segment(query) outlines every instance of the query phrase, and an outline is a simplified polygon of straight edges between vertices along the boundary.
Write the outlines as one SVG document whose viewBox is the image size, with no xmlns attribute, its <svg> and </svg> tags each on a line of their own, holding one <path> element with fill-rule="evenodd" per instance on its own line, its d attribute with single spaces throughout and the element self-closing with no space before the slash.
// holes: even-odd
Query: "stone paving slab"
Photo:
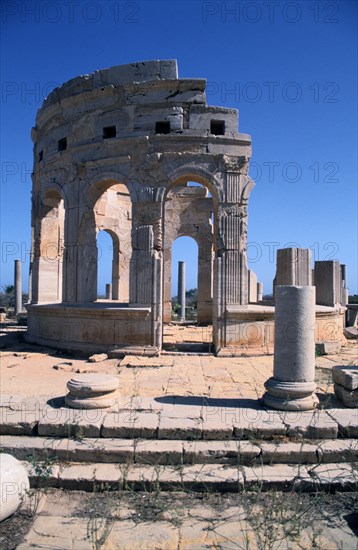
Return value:
<svg viewBox="0 0 358 550">
<path fill-rule="evenodd" d="M 249 549 L 255 550 L 264 548 L 266 528 L 270 526 L 271 515 L 268 510 L 266 522 L 261 506 L 262 521 L 262 530 L 258 532 L 256 519 L 245 506 L 238 502 L 239 495 L 226 496 L 218 500 L 217 495 L 198 496 L 182 492 L 174 493 L 140 493 L 134 501 L 130 492 L 120 494 L 120 507 L 116 498 L 103 510 L 103 499 L 94 494 L 54 489 L 46 492 L 44 504 L 40 508 L 34 522 L 23 543 L 18 546 L 18 550 L 27 550 L 31 548 L 43 548 L 47 550 L 93 550 L 96 546 L 108 550 L 166 550 L 197 550 L 207 548 L 221 548 L 227 550 Z M 299 534 L 290 539 L 278 540 L 273 549 L 293 550 L 297 548 L 310 549 L 314 546 L 327 550 L 356 549 L 357 539 L 343 518 L 344 512 L 324 520 L 318 512 L 314 516 L 314 525 L 306 525 L 311 516 L 304 517 Z M 148 518 L 145 514 L 158 501 L 163 506 L 154 517 Z M 275 529 L 277 540 L 282 533 L 277 523 L 270 529 Z M 283 506 L 287 505 L 290 494 L 282 494 Z M 114 494 L 106 493 L 106 504 Z M 297 516 L 298 523 L 301 517 Z"/>
</svg>

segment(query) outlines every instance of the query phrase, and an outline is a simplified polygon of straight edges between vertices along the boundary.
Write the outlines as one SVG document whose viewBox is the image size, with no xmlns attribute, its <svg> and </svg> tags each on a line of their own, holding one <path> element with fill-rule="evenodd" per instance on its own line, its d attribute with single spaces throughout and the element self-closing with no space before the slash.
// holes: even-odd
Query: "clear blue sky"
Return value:
<svg viewBox="0 0 358 550">
<path fill-rule="evenodd" d="M 252 135 L 253 151 L 251 175 L 257 181 L 249 203 L 249 264 L 264 284 L 265 292 L 270 292 L 275 269 L 275 250 L 291 243 L 301 247 L 311 247 L 316 259 L 337 259 L 347 264 L 350 293 L 357 291 L 357 1 L 232 2 L 200 1 L 165 2 L 73 1 L 5 1 L 1 2 L 1 67 L 2 85 L 1 108 L 1 254 L 1 284 L 12 283 L 13 259 L 21 258 L 24 262 L 24 275 L 28 272 L 30 240 L 30 211 L 32 156 L 31 128 L 43 99 L 54 87 L 75 76 L 114 65 L 144 60 L 174 58 L 178 60 L 180 77 L 208 79 L 208 104 L 239 108 L 239 131 Z M 190 266 L 197 261 L 193 254 L 189 257 L 188 288 L 197 285 Z M 183 259 L 188 245 L 175 248 L 174 261 Z"/>
</svg>

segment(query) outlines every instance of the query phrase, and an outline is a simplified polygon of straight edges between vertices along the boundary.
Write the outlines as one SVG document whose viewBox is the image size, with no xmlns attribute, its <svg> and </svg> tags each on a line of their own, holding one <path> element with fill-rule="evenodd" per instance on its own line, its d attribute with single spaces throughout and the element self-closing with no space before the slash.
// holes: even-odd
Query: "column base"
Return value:
<svg viewBox="0 0 358 550">
<path fill-rule="evenodd" d="M 271 378 L 265 382 L 266 391 L 267 390 L 263 397 L 263 403 L 269 407 L 277 410 L 294 411 L 301 410 L 301 411 L 314 409 L 319 402 L 317 397 L 314 392 L 316 388 L 316 384 L 313 382 L 288 382 L 277 380 L 275 378 Z"/>
</svg>

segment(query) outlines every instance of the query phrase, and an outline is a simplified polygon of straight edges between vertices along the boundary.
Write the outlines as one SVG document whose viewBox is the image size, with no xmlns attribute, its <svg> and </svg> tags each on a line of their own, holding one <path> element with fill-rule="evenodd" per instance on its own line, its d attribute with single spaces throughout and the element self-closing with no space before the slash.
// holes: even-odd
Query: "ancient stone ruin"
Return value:
<svg viewBox="0 0 358 550">
<path fill-rule="evenodd" d="M 179 79 L 175 59 L 117 66 L 73 79 L 51 92 L 39 111 L 32 134 L 35 155 L 33 180 L 31 288 L 28 309 L 28 341 L 73 351 L 152 354 L 160 353 L 163 343 L 163 324 L 171 321 L 171 271 L 173 242 L 180 236 L 192 237 L 198 245 L 198 324 L 213 324 L 213 349 L 217 355 L 238 355 L 245 347 L 266 348 L 274 343 L 274 306 L 263 301 L 263 287 L 247 264 L 247 212 L 249 196 L 254 184 L 248 175 L 251 142 L 250 135 L 238 133 L 238 112 L 234 109 L 208 106 L 205 97 L 206 80 L 200 79 Z M 340 341 L 343 337 L 344 312 L 347 299 L 346 271 L 337 261 L 316 261 L 313 273 L 311 250 L 292 248 L 278 251 L 275 285 L 316 285 L 315 341 Z M 106 300 L 97 299 L 98 252 L 97 235 L 102 230 L 112 237 L 113 253 L 111 278 L 106 287 Z"/>
<path fill-rule="evenodd" d="M 247 174 L 251 150 L 250 136 L 238 132 L 238 110 L 206 105 L 204 79 L 179 79 L 176 60 L 165 60 L 118 66 L 73 79 L 51 92 L 39 110 L 32 134 L 35 155 L 33 184 L 32 223 L 31 302 L 29 306 L 28 337 L 30 341 L 74 350 L 103 351 L 122 349 L 153 353 L 162 348 L 163 322 L 170 321 L 171 245 L 178 236 L 191 236 L 197 241 L 199 251 L 198 321 L 213 324 L 213 343 L 218 353 L 234 342 L 237 311 L 249 302 L 246 248 L 248 199 L 254 183 Z M 97 233 L 101 230 L 108 232 L 113 240 L 112 301 L 97 301 Z M 187 185 L 191 182 L 203 185 L 199 187 Z"/>
</svg>

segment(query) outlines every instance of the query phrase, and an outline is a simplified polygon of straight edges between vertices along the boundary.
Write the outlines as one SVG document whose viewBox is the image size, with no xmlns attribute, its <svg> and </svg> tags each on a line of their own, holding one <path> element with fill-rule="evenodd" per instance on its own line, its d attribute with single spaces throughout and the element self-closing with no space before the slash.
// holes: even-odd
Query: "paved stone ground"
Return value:
<svg viewBox="0 0 358 550">
<path fill-rule="evenodd" d="M 34 493 L 28 507 L 34 511 L 37 507 L 34 524 L 22 543 L 17 546 L 18 550 L 26 550 L 33 548 L 64 550 L 72 549 L 81 550 L 103 549 L 108 550 L 194 550 L 207 548 L 229 550 L 275 550 L 296 549 L 357 550 L 357 538 L 349 525 L 357 503 L 357 495 L 328 495 L 322 494 L 300 495 L 285 493 L 225 495 L 208 494 L 199 496 L 185 492 L 173 493 L 158 492 L 148 493 L 124 493 L 119 492 L 96 494 L 50 490 L 44 495 Z"/>
<path fill-rule="evenodd" d="M 159 549 L 243 548 L 247 549 L 314 548 L 354 550 L 358 548 L 357 540 L 345 517 L 353 516 L 357 507 L 357 493 L 332 494 L 333 501 L 328 501 L 329 495 L 320 495 L 313 509 L 322 512 L 320 516 L 311 516 L 309 502 L 315 496 L 268 492 L 255 503 L 249 495 L 238 502 L 238 495 L 195 494 L 191 492 L 169 494 L 162 491 L 132 493 L 116 492 L 114 498 L 101 494 L 85 494 L 51 489 L 25 540 L 18 548 L 75 549 L 120 548 L 124 550 Z M 66 382 L 76 372 L 100 372 L 119 375 L 119 402 L 123 402 L 139 399 L 151 401 L 156 397 L 204 397 L 218 399 L 240 399 L 252 402 L 263 394 L 265 380 L 272 375 L 273 356 L 218 358 L 207 355 L 166 355 L 156 358 L 126 356 L 122 360 L 108 359 L 99 363 L 89 363 L 86 358 L 80 358 L 22 343 L 16 343 L 16 337 L 12 345 L 0 353 L 1 391 L 5 402 L 12 400 L 30 405 L 37 401 L 43 406 L 50 399 L 63 396 L 66 392 Z M 349 342 L 338 355 L 316 357 L 316 375 L 319 394 L 333 397 L 331 374 L 332 365 L 357 365 L 357 343 Z M 195 327 L 182 331 L 179 327 L 170 326 L 168 337 L 175 341 L 201 341 Z M 190 419 L 190 406 L 182 404 L 180 417 Z M 356 416 L 356 409 L 342 412 Z M 295 504 L 295 499 L 301 497 L 307 500 Z M 113 501 L 120 498 L 121 505 Z M 309 511 L 302 516 L 302 509 Z"/>
<path fill-rule="evenodd" d="M 86 358 L 79 358 L 49 349 L 40 348 L 23 343 L 15 343 L 12 347 L 0 352 L 2 389 L 2 393 L 27 397 L 41 396 L 49 398 L 66 394 L 66 382 L 74 372 L 98 372 L 119 375 L 119 395 L 125 397 L 143 396 L 148 397 L 156 397 L 172 395 L 181 396 L 203 396 L 217 398 L 235 398 L 256 399 L 264 394 L 264 383 L 273 373 L 273 355 L 227 358 L 218 358 L 211 355 L 188 355 L 178 354 L 150 357 L 127 356 L 122 359 L 108 359 L 100 363 L 89 363 Z M 357 342 L 348 342 L 338 355 L 316 357 L 316 376 L 320 392 L 333 394 L 331 371 L 333 365 L 350 365 L 358 363 Z M 210 333 L 210 327 L 191 327 L 183 329 L 171 324 L 167 330 L 172 341 L 202 341 L 202 331 Z"/>
</svg>

